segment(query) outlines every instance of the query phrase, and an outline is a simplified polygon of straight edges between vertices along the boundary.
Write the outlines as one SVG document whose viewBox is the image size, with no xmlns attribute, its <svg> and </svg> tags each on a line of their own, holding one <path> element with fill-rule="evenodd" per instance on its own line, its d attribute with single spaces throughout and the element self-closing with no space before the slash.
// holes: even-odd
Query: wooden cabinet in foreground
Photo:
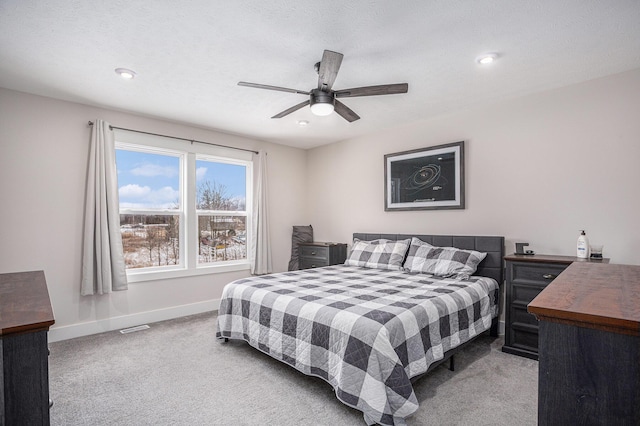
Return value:
<svg viewBox="0 0 640 426">
<path fill-rule="evenodd" d="M 0 425 L 50 425 L 49 408 L 48 348 L 47 333 L 54 320 L 48 292 L 43 271 L 0 274 Z"/>
<path fill-rule="evenodd" d="M 528 305 L 528 311 L 539 319 L 539 349 L 538 424 L 542 426 L 549 425 L 640 425 L 640 266 L 581 263 L 573 263 Z"/>
</svg>

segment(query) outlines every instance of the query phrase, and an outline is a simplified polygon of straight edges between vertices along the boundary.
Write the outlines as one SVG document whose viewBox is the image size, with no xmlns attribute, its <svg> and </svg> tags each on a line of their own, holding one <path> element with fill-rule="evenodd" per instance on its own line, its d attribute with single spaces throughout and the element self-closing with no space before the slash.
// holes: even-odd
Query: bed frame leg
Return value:
<svg viewBox="0 0 640 426">
<path fill-rule="evenodd" d="M 455 367 L 454 356 L 453 354 L 449 359 L 449 370 L 453 372 L 454 370 L 455 372 Z"/>
<path fill-rule="evenodd" d="M 492 322 L 490 330 L 490 336 L 493 337 L 498 337 L 499 335 L 499 318 L 495 318 Z"/>
</svg>

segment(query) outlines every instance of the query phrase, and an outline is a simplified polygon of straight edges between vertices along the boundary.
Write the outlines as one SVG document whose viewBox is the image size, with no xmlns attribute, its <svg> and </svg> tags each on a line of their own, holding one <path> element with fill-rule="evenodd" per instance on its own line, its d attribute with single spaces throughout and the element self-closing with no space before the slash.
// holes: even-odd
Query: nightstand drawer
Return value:
<svg viewBox="0 0 640 426">
<path fill-rule="evenodd" d="M 299 269 L 306 269 L 339 264 L 345 263 L 346 255 L 346 251 L 347 245 L 343 243 L 333 243 L 314 242 L 310 243 L 303 243 L 299 245 Z"/>
<path fill-rule="evenodd" d="M 524 284 L 518 283 L 515 281 L 511 283 L 510 292 L 510 299 L 511 303 L 521 304 L 526 310 L 526 305 L 534 299 L 547 285 L 533 284 L 528 283 Z"/>
<path fill-rule="evenodd" d="M 533 283 L 542 285 L 539 291 L 547 285 L 563 271 L 567 268 L 568 265 L 545 264 L 543 263 L 538 264 L 532 263 L 521 263 L 513 262 L 508 272 L 512 282 Z"/>
<path fill-rule="evenodd" d="M 329 256 L 329 247 L 313 246 L 307 246 L 301 245 L 299 248 L 299 254 L 301 258 L 311 258 L 321 260 L 328 260 Z"/>
<path fill-rule="evenodd" d="M 302 269 L 310 269 L 325 266 L 329 266 L 329 262 L 325 259 L 321 259 L 309 258 L 304 257 L 299 259 L 299 268 Z"/>
<path fill-rule="evenodd" d="M 511 325 L 525 325 L 523 324 L 534 326 L 537 331 L 538 325 L 538 321 L 535 315 L 528 313 L 526 305 L 512 304 L 510 309 L 510 313 Z"/>
<path fill-rule="evenodd" d="M 539 339 L 538 331 L 538 327 L 533 328 L 515 325 L 510 332 L 512 341 L 511 345 L 513 348 L 518 349 L 526 353 L 529 352 L 526 356 L 533 359 L 538 359 L 538 354 L 537 356 Z"/>
</svg>

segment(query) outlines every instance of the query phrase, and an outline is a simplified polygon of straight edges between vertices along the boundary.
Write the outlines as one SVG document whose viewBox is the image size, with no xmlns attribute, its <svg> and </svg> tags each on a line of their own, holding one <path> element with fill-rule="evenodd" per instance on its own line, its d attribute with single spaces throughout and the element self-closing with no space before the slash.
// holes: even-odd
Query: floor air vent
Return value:
<svg viewBox="0 0 640 426">
<path fill-rule="evenodd" d="M 126 334 L 139 331 L 148 329 L 150 328 L 149 326 L 145 324 L 146 325 L 142 325 L 119 330 L 121 334 Z"/>
</svg>

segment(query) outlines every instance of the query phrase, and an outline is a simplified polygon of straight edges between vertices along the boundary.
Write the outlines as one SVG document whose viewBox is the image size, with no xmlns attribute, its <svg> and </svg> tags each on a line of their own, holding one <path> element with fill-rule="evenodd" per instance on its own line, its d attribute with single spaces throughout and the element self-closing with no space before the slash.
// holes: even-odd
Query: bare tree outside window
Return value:
<svg viewBox="0 0 640 426">
<path fill-rule="evenodd" d="M 156 266 L 176 265 L 180 264 L 179 241 L 179 218 L 175 215 L 128 215 L 124 214 L 120 216 L 122 238 L 126 268 L 140 268 Z"/>
<path fill-rule="evenodd" d="M 246 208 L 244 199 L 234 198 L 228 195 L 226 186 L 213 181 L 206 180 L 199 185 L 197 193 L 197 207 L 201 212 L 198 219 L 199 243 L 199 263 L 208 263 L 231 260 L 246 259 L 246 218 L 242 216 L 221 215 L 217 212 L 231 212 L 244 211 Z"/>
</svg>

